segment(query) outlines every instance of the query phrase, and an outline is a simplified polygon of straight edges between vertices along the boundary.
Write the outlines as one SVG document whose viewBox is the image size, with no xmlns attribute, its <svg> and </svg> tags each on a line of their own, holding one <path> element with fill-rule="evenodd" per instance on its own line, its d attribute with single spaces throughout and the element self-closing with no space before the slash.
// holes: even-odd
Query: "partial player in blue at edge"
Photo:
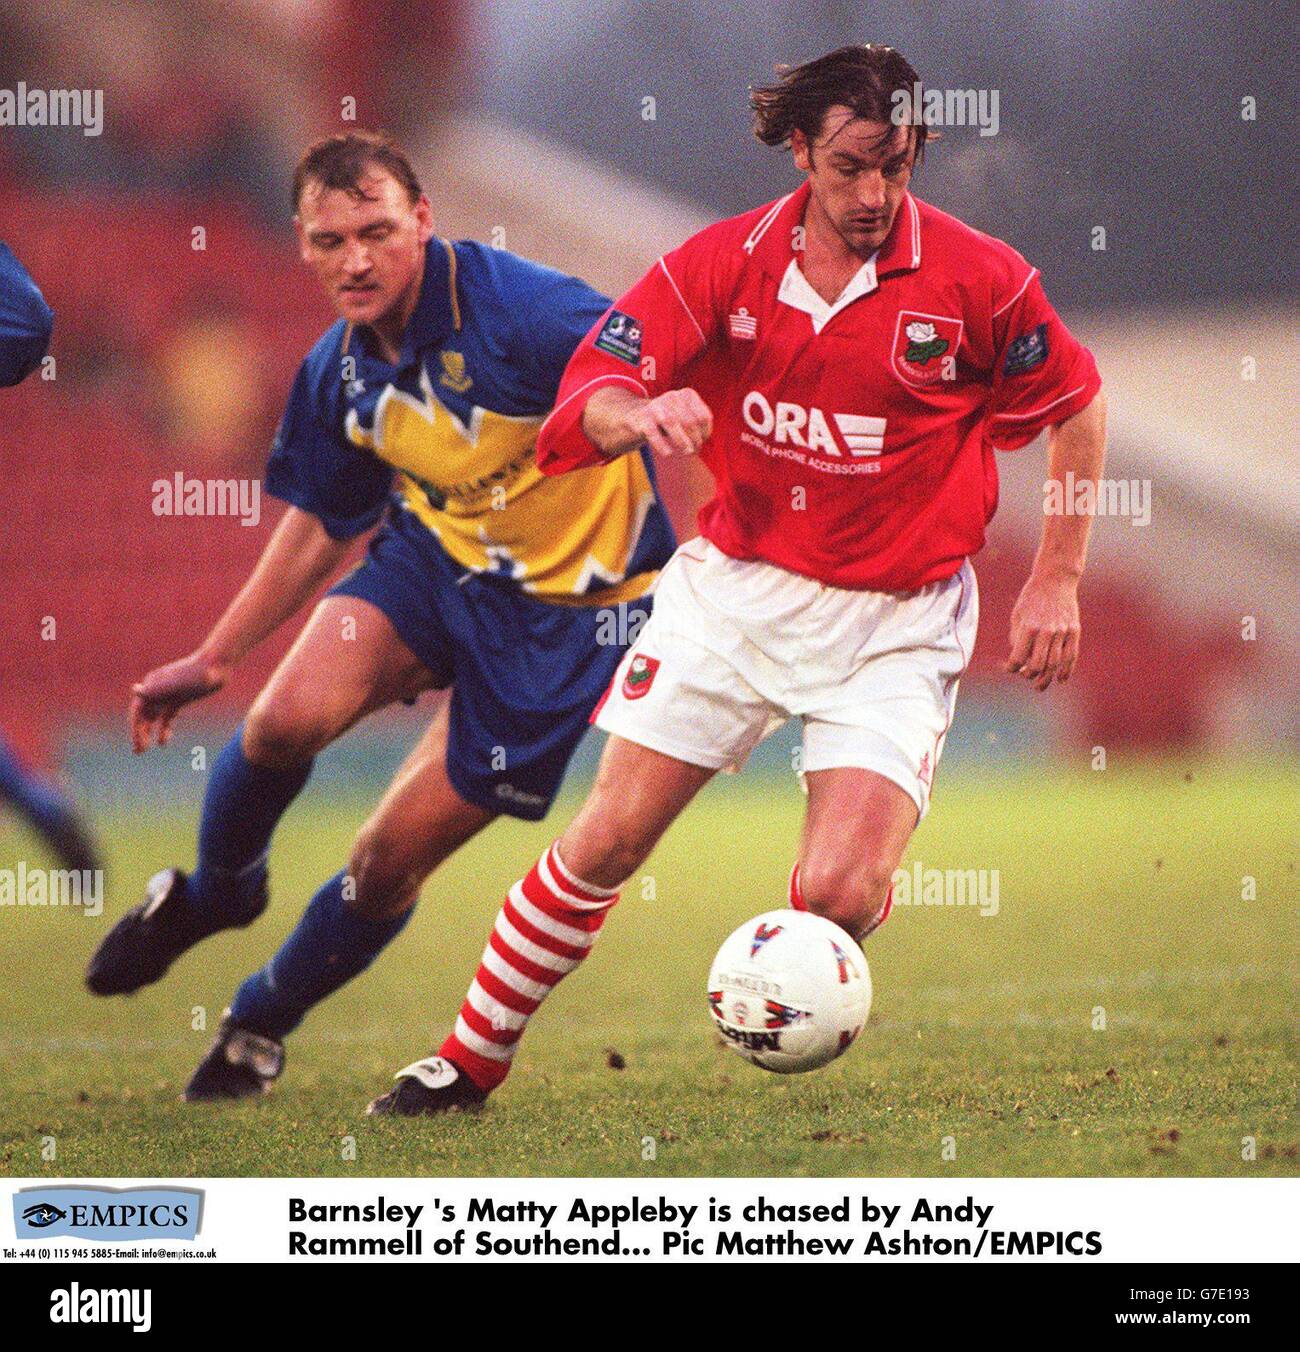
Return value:
<svg viewBox="0 0 1300 1352">
<path fill-rule="evenodd" d="M 68 869 L 95 871 L 101 866 L 90 831 L 72 801 L 52 779 L 35 773 L 24 765 L 7 739 L 0 733 L 0 802 L 11 806 L 27 820 Z M 47 354 L 53 331 L 53 313 L 30 275 L 5 243 L 0 240 L 0 386 L 16 386 L 38 367 Z"/>
</svg>

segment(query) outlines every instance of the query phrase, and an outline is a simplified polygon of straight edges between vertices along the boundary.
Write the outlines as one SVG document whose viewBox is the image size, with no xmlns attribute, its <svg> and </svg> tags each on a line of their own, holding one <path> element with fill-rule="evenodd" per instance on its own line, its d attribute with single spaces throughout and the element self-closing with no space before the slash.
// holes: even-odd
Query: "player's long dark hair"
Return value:
<svg viewBox="0 0 1300 1352">
<path fill-rule="evenodd" d="M 754 117 L 754 131 L 759 140 L 772 147 L 787 145 L 795 129 L 802 132 L 811 144 L 820 134 L 827 109 L 835 105 L 848 106 L 858 118 L 892 125 L 898 121 L 899 91 L 906 91 L 909 109 L 921 83 L 918 74 L 903 55 L 891 47 L 880 44 L 855 44 L 840 48 L 814 60 L 799 65 L 777 67 L 778 83 L 751 90 L 750 101 Z M 912 124 L 916 144 L 915 165 L 920 166 L 926 141 L 934 135 L 919 121 Z"/>
</svg>

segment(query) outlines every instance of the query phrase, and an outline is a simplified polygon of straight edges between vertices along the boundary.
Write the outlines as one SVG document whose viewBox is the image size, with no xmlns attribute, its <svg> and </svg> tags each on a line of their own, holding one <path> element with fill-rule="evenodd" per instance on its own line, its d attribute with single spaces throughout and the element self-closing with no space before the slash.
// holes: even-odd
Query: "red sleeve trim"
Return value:
<svg viewBox="0 0 1300 1352">
<path fill-rule="evenodd" d="M 1008 301 L 993 312 L 992 317 L 995 320 L 1018 301 L 1025 292 L 1035 277 L 1039 274 L 1039 270 L 1032 267 L 1020 287 Z"/>
<path fill-rule="evenodd" d="M 707 339 L 704 331 L 686 301 L 681 290 L 669 270 L 664 259 L 660 258 L 659 265 L 683 308 L 699 336 L 701 343 L 707 346 Z"/>
<path fill-rule="evenodd" d="M 1023 413 L 994 415 L 989 435 L 996 450 L 1017 450 L 1033 441 L 1046 427 L 1057 425 L 1087 407 L 1099 392 L 1102 386 L 1101 376 L 1094 368 L 1088 379 L 1068 393 L 1034 410 Z M 1029 424 L 1021 426 L 1007 424 Z"/>
<path fill-rule="evenodd" d="M 646 387 L 633 377 L 611 371 L 595 377 L 578 387 L 557 404 L 540 428 L 537 443 L 537 464 L 543 473 L 556 474 L 579 468 L 605 463 L 609 460 L 581 430 L 581 418 L 587 402 L 598 388 L 619 383 L 628 385 L 644 397 L 649 397 Z"/>
</svg>

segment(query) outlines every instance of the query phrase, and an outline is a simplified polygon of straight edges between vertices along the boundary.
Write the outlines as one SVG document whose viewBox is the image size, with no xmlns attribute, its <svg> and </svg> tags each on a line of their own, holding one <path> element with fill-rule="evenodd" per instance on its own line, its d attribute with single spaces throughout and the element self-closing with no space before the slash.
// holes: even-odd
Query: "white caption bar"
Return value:
<svg viewBox="0 0 1300 1352">
<path fill-rule="evenodd" d="M 1300 1204 L 1300 1180 L 979 1179 L 965 1180 L 701 1179 L 320 1179 L 56 1180 L 11 1180 L 2 1255 L 10 1261 L 121 1259 L 125 1261 L 565 1261 L 636 1262 L 670 1260 L 701 1262 L 805 1259 L 826 1262 L 966 1261 L 1133 1262 L 1281 1262 L 1300 1258 L 1300 1245 L 1289 1222 Z M 127 1240 L 114 1238 L 114 1203 L 130 1206 L 130 1191 L 106 1193 L 99 1213 L 62 1205 L 51 1189 L 159 1189 L 173 1186 L 203 1193 L 197 1238 L 181 1241 L 160 1233 Z M 68 1212 L 43 1234 L 17 1239 L 18 1216 L 25 1212 L 46 1223 L 36 1204 Z"/>
</svg>

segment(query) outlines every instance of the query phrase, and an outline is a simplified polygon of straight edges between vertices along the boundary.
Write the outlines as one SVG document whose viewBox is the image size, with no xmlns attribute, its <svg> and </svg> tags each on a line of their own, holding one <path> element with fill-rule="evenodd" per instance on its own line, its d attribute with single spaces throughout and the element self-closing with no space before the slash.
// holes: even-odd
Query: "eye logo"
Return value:
<svg viewBox="0 0 1300 1352">
<path fill-rule="evenodd" d="M 22 1218 L 34 1229 L 45 1229 L 59 1221 L 65 1219 L 67 1215 L 66 1211 L 47 1203 L 39 1203 L 28 1207 L 22 1214 Z"/>
</svg>

